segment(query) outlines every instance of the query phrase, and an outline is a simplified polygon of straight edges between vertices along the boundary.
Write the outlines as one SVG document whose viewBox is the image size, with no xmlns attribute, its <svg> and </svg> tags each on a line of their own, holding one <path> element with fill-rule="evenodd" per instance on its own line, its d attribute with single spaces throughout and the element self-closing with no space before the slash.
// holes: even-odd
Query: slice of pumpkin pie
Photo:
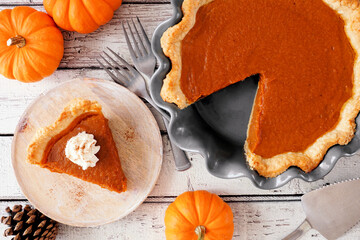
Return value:
<svg viewBox="0 0 360 240">
<path fill-rule="evenodd" d="M 28 148 L 27 162 L 49 169 L 51 172 L 64 173 L 98 185 L 109 190 L 120 193 L 126 191 L 127 183 L 126 178 L 122 170 L 121 164 L 115 142 L 108 124 L 108 120 L 103 115 L 100 104 L 94 101 L 79 99 L 74 99 L 65 108 L 58 119 L 51 125 L 38 130 Z"/>
</svg>

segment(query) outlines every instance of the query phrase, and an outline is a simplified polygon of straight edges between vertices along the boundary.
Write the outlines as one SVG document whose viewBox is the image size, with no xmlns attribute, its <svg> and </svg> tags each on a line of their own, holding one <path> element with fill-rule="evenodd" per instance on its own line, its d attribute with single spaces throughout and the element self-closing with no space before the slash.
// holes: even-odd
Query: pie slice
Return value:
<svg viewBox="0 0 360 240">
<path fill-rule="evenodd" d="M 27 160 L 29 163 L 36 164 L 53 172 L 64 173 L 98 185 L 109 190 L 120 193 L 126 191 L 127 183 L 126 178 L 122 170 L 121 164 L 116 146 L 107 120 L 102 113 L 100 104 L 94 101 L 79 99 L 73 99 L 65 108 L 55 123 L 47 127 L 38 130 L 34 138 L 28 148 L 28 153 Z M 96 154 L 98 161 L 94 167 L 89 167 L 85 170 L 80 166 L 71 161 L 66 157 L 65 150 L 68 141 L 75 136 L 84 132 L 93 135 L 100 149 Z"/>
<path fill-rule="evenodd" d="M 355 120 L 360 108 L 360 63 L 358 56 L 360 49 L 360 9 L 358 0 L 226 0 L 184 0 L 182 7 L 184 16 L 181 22 L 167 30 L 162 37 L 161 44 L 165 55 L 171 59 L 172 68 L 164 80 L 161 95 L 165 101 L 177 104 L 180 108 L 184 108 L 204 97 L 223 88 L 253 75 L 259 75 L 260 79 L 249 124 L 245 150 L 250 167 L 256 170 L 265 177 L 275 177 L 291 166 L 297 166 L 306 172 L 313 170 L 320 162 L 329 148 L 336 144 L 346 144 L 352 139 L 355 129 Z"/>
</svg>

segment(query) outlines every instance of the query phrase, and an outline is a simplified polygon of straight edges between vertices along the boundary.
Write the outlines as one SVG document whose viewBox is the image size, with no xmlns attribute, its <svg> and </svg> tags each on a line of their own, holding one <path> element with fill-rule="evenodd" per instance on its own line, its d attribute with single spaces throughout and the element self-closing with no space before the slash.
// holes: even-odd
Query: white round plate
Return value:
<svg viewBox="0 0 360 240">
<path fill-rule="evenodd" d="M 86 227 L 102 225 L 122 218 L 137 208 L 146 198 L 150 193 L 156 182 L 161 168 L 163 151 L 161 135 L 157 124 L 152 114 L 143 102 L 135 95 L 124 87 L 109 81 L 88 79 L 77 79 L 65 83 L 41 95 L 28 107 L 17 126 L 12 144 L 12 164 L 19 184 L 24 194 L 32 204 L 44 214 L 57 221 L 69 225 Z M 26 162 L 27 148 L 37 129 L 51 124 L 55 121 L 69 101 L 77 97 L 98 101 L 102 106 L 104 115 L 108 120 L 117 147 L 123 170 L 128 181 L 127 191 L 121 194 L 104 189 L 99 186 L 65 174 L 59 174 Z"/>
</svg>

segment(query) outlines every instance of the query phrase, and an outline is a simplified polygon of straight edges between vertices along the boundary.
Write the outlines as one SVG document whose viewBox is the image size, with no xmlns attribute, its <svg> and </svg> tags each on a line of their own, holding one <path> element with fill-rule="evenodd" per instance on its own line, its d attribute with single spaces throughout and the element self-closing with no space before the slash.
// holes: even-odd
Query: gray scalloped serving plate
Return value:
<svg viewBox="0 0 360 240">
<path fill-rule="evenodd" d="M 246 177 L 250 179 L 256 187 L 263 189 L 272 189 L 280 187 L 295 178 L 299 178 L 309 182 L 319 180 L 329 173 L 335 165 L 339 158 L 353 155 L 360 147 L 360 132 L 358 128 L 352 141 L 348 145 L 344 146 L 336 145 L 329 149 L 323 160 L 316 169 L 309 173 L 306 173 L 296 167 L 291 167 L 286 171 L 280 175 L 274 178 L 266 178 L 259 175 L 256 171 L 252 170 L 248 167 L 244 153 L 243 146 L 246 139 L 246 132 L 254 98 L 257 90 L 257 76 L 253 76 L 243 81 L 230 86 L 213 94 L 182 110 L 178 109 L 174 104 L 170 104 L 163 101 L 160 96 L 160 90 L 162 86 L 163 80 L 171 68 L 171 63 L 167 57 L 163 53 L 160 43 L 160 39 L 166 29 L 178 23 L 182 18 L 182 14 L 181 7 L 183 0 L 172 0 L 171 3 L 174 10 L 171 18 L 158 26 L 153 36 L 152 42 L 153 50 L 159 63 L 159 67 L 153 76 L 150 88 L 151 95 L 158 106 L 166 111 L 170 114 L 171 118 L 169 133 L 173 138 L 176 144 L 183 150 L 200 153 L 205 159 L 207 170 L 215 176 L 222 178 L 233 178 Z M 360 124 L 360 119 L 358 116 L 355 123 Z"/>
</svg>

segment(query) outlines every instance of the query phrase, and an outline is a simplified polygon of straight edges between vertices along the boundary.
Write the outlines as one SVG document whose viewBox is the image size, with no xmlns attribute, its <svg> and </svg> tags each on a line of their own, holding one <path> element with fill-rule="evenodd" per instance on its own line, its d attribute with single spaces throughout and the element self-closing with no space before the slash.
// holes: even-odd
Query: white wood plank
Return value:
<svg viewBox="0 0 360 240">
<path fill-rule="evenodd" d="M 122 29 L 121 24 L 124 20 L 129 20 L 137 16 L 140 18 L 149 37 L 151 37 L 155 29 L 160 23 L 169 18 L 172 14 L 172 7 L 168 4 L 123 4 L 119 10 L 115 12 L 114 18 L 107 24 L 101 27 L 95 32 L 85 35 L 73 32 L 64 31 L 63 33 L 65 41 L 65 50 L 64 57 L 60 65 L 61 68 L 71 68 L 94 67 L 98 67 L 99 65 L 96 60 L 102 51 L 103 51 L 108 47 L 119 53 L 128 61 L 130 61 L 129 55 Z M 35 9 L 45 11 L 43 6 L 34 6 Z M 0 10 L 9 7 L 4 7 L 0 6 Z"/>
<path fill-rule="evenodd" d="M 31 0 L 3 0 L 0 2 L 0 6 L 5 5 L 3 6 L 10 5 L 18 5 L 25 4 L 23 5 L 39 4 L 39 2 L 37 3 L 32 3 Z"/>
<path fill-rule="evenodd" d="M 29 104 L 40 94 L 53 88 L 66 81 L 77 78 L 98 78 L 111 80 L 104 70 L 98 70 L 78 69 L 76 70 L 58 70 L 51 76 L 39 82 L 33 83 L 24 83 L 14 80 L 7 79 L 0 75 L 0 134 L 13 134 L 18 121 Z M 160 128 L 164 130 L 160 114 L 149 105 L 148 105 L 156 118 L 160 124 Z"/>
<path fill-rule="evenodd" d="M 358 177 L 360 170 L 360 156 L 358 155 L 348 158 L 340 159 L 338 163 L 330 174 L 323 179 L 313 183 L 309 183 L 296 179 L 281 188 L 273 190 L 262 190 L 255 188 L 248 179 L 235 179 L 229 180 L 216 178 L 206 171 L 203 158 L 198 154 L 191 153 L 190 156 L 193 164 L 192 168 L 184 172 L 177 172 L 174 167 L 173 158 L 170 148 L 167 136 L 163 136 L 164 148 L 164 160 L 160 176 L 150 196 L 155 197 L 152 201 L 164 201 L 164 199 L 158 199 L 157 197 L 169 197 L 176 196 L 184 192 L 192 189 L 197 190 L 205 189 L 221 195 L 246 195 L 240 199 L 243 201 L 262 200 L 269 200 L 274 201 L 282 199 L 274 197 L 285 195 L 302 194 L 320 187 L 327 184 Z M 2 154 L 0 156 L 0 180 L 1 184 L 0 193 L 0 200 L 13 199 L 25 199 L 16 181 L 11 165 L 11 145 L 12 137 L 0 137 L 0 150 Z M 292 199 L 299 199 L 299 196 L 291 198 Z M 237 198 L 229 198 L 230 201 Z M 255 195 L 262 195 L 259 198 Z M 257 198 L 251 197 L 253 195 Z"/>
<path fill-rule="evenodd" d="M 305 217 L 300 202 L 290 202 L 272 203 L 266 202 L 248 203 L 230 202 L 229 204 L 232 209 L 234 216 L 234 234 L 233 239 L 240 240 L 252 239 L 253 240 L 280 239 L 285 236 L 297 227 Z M 124 218 L 116 222 L 95 228 L 80 228 L 72 227 L 60 224 L 59 229 L 58 240 L 66 240 L 68 239 L 77 240 L 88 239 L 86 240 L 111 239 L 131 240 L 136 239 L 156 240 L 165 239 L 164 215 L 169 203 L 144 203 L 136 210 Z M 340 240 L 351 239 L 358 239 L 360 232 L 359 223 L 343 236 Z M 322 240 L 325 239 L 315 230 L 310 230 L 302 239 Z M 0 214 L 5 215 L 4 207 L 16 204 L 26 204 L 23 202 L 12 201 L 14 202 L 0 202 Z M 0 230 L 0 234 L 6 229 L 6 225 L 1 225 Z"/>
</svg>

